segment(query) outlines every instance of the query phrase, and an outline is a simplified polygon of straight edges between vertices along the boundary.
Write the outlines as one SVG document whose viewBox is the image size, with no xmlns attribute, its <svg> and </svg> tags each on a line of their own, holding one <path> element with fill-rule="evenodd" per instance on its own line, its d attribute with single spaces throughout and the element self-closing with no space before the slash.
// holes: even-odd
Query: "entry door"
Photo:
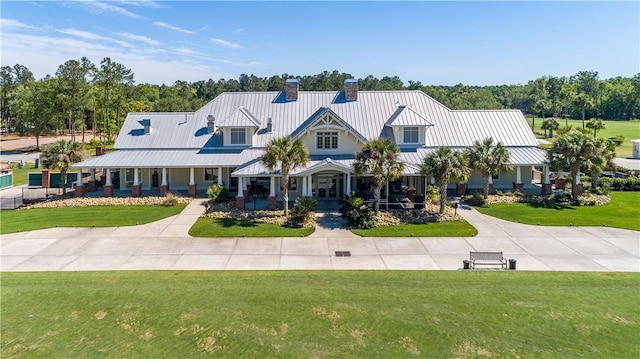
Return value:
<svg viewBox="0 0 640 359">
<path fill-rule="evenodd" d="M 324 175 L 320 176 L 317 176 L 315 183 L 316 185 L 316 193 L 318 199 L 335 199 L 339 197 L 343 193 L 341 186 L 342 182 L 339 175 Z"/>
</svg>

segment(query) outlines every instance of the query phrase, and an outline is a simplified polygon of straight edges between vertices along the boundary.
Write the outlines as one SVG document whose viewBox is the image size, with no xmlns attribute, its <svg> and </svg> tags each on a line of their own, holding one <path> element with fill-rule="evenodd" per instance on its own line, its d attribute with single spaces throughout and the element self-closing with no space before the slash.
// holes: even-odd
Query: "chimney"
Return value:
<svg viewBox="0 0 640 359">
<path fill-rule="evenodd" d="M 144 127 L 144 133 L 145 135 L 150 133 L 150 119 L 144 119 L 138 122 Z"/>
<path fill-rule="evenodd" d="M 358 87 L 357 80 L 355 79 L 348 79 L 344 81 L 344 87 L 345 97 L 346 101 L 355 101 L 357 100 L 358 92 Z"/>
<path fill-rule="evenodd" d="M 266 132 L 268 133 L 272 133 L 273 131 L 273 121 L 271 117 L 269 117 L 267 121 L 267 125 Z"/>
<path fill-rule="evenodd" d="M 207 133 L 210 134 L 214 133 L 216 131 L 215 120 L 214 116 L 212 115 L 208 115 L 207 120 Z"/>
<path fill-rule="evenodd" d="M 298 97 L 298 80 L 296 79 L 288 79 L 286 80 L 285 89 L 285 95 L 286 101 L 297 101 Z"/>
</svg>

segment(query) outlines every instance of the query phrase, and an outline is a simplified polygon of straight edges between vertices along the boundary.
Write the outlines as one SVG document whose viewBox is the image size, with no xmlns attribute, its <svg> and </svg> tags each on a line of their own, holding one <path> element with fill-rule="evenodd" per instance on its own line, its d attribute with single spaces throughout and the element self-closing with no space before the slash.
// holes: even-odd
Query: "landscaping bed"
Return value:
<svg viewBox="0 0 640 359">
<path fill-rule="evenodd" d="M 23 210 L 41 208 L 77 207 L 98 206 L 120 206 L 161 205 L 172 205 L 167 203 L 167 199 L 175 198 L 175 204 L 185 205 L 190 203 L 194 199 L 187 197 L 170 196 L 172 197 L 94 197 L 80 197 L 76 198 L 72 197 L 59 199 L 59 197 L 55 199 L 30 204 L 19 208 L 18 210 Z"/>
</svg>

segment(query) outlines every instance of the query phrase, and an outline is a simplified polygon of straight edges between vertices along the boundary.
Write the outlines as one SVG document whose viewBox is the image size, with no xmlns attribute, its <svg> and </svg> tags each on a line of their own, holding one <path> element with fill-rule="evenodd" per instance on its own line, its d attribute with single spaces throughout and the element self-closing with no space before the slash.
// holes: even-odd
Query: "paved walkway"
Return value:
<svg viewBox="0 0 640 359">
<path fill-rule="evenodd" d="M 313 235 L 305 238 L 192 238 L 187 231 L 203 211 L 202 199 L 195 199 L 181 214 L 149 224 L 130 227 L 96 228 L 56 228 L 5 235 L 0 239 L 1 251 L 0 270 L 5 271 L 157 270 L 222 270 L 331 269 L 460 270 L 464 259 L 468 258 L 469 251 L 504 251 L 504 257 L 517 259 L 517 270 L 629 271 L 640 272 L 640 232 L 602 227 L 546 227 L 517 224 L 483 215 L 468 206 L 458 210 L 479 232 L 477 237 L 389 238 L 361 238 L 344 229 L 344 221 L 334 213 L 318 213 L 319 227 Z M 335 251 L 351 251 L 351 257 L 335 257 Z"/>
</svg>

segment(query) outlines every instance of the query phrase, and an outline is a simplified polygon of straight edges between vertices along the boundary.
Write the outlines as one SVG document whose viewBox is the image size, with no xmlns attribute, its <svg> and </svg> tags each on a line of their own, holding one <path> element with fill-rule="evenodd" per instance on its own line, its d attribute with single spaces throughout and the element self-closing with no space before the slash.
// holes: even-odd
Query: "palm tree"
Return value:
<svg viewBox="0 0 640 359">
<path fill-rule="evenodd" d="M 573 104 L 581 110 L 582 118 L 582 127 L 584 130 L 585 126 L 585 113 L 587 109 L 590 109 L 594 107 L 594 102 L 592 98 L 592 97 L 585 93 L 582 93 L 573 98 Z"/>
<path fill-rule="evenodd" d="M 309 162 L 308 150 L 302 141 L 298 139 L 293 140 L 290 134 L 284 137 L 271 140 L 267 145 L 265 150 L 266 152 L 260 159 L 271 172 L 279 167 L 281 176 L 280 183 L 283 190 L 284 214 L 288 216 L 288 199 L 289 173 L 296 168 L 304 166 Z"/>
<path fill-rule="evenodd" d="M 605 170 L 615 168 L 615 163 L 612 161 L 615 156 L 616 142 L 600 139 L 594 139 L 595 144 L 597 149 L 591 158 L 585 169 L 585 170 L 591 177 L 592 188 L 597 188 L 599 175 Z"/>
<path fill-rule="evenodd" d="M 372 179 L 372 183 L 371 187 L 374 193 L 374 211 L 378 213 L 382 186 L 389 181 L 393 181 L 400 178 L 405 163 L 399 162 L 399 149 L 397 145 L 388 139 L 374 139 L 364 144 L 360 152 L 356 153 L 353 165 L 354 171 L 357 176 L 371 175 Z"/>
<path fill-rule="evenodd" d="M 553 138 L 553 131 L 559 129 L 560 125 L 558 121 L 554 118 L 550 118 L 544 120 L 541 128 L 545 130 L 545 133 L 548 129 L 549 133 L 549 138 Z"/>
<path fill-rule="evenodd" d="M 470 169 L 466 157 L 460 152 L 453 151 L 448 147 L 441 147 L 437 150 L 427 155 L 423 161 L 422 170 L 423 175 L 428 176 L 433 176 L 440 189 L 440 195 L 441 197 L 439 214 L 444 214 L 446 203 L 447 184 L 452 181 L 461 182 L 466 181 L 470 175 Z"/>
<path fill-rule="evenodd" d="M 594 139 L 596 139 L 597 133 L 599 130 L 603 130 L 606 126 L 604 122 L 600 119 L 590 119 L 586 125 L 586 127 L 593 130 Z"/>
<path fill-rule="evenodd" d="M 63 194 L 66 194 L 67 178 L 66 174 L 71 164 L 81 161 L 84 157 L 83 144 L 75 141 L 68 141 L 63 139 L 54 142 L 48 145 L 44 146 L 43 151 L 39 157 L 44 168 L 61 170 L 60 171 L 63 183 Z"/>
<path fill-rule="evenodd" d="M 554 142 L 552 146 L 548 151 L 548 156 L 551 166 L 559 170 L 568 168 L 572 177 L 572 199 L 577 200 L 577 181 L 581 169 L 585 170 L 591 168 L 601 162 L 599 157 L 603 150 L 602 146 L 588 135 L 579 131 L 574 130 L 566 134 L 560 135 Z"/>
<path fill-rule="evenodd" d="M 512 167 L 508 165 L 509 155 L 508 151 L 501 142 L 494 143 L 493 138 L 489 137 L 481 141 L 475 141 L 472 147 L 467 150 L 465 154 L 471 167 L 482 175 L 483 179 L 483 192 L 484 198 L 487 198 L 489 193 L 489 179 L 493 176 L 497 176 L 500 170 L 508 170 Z"/>
</svg>

